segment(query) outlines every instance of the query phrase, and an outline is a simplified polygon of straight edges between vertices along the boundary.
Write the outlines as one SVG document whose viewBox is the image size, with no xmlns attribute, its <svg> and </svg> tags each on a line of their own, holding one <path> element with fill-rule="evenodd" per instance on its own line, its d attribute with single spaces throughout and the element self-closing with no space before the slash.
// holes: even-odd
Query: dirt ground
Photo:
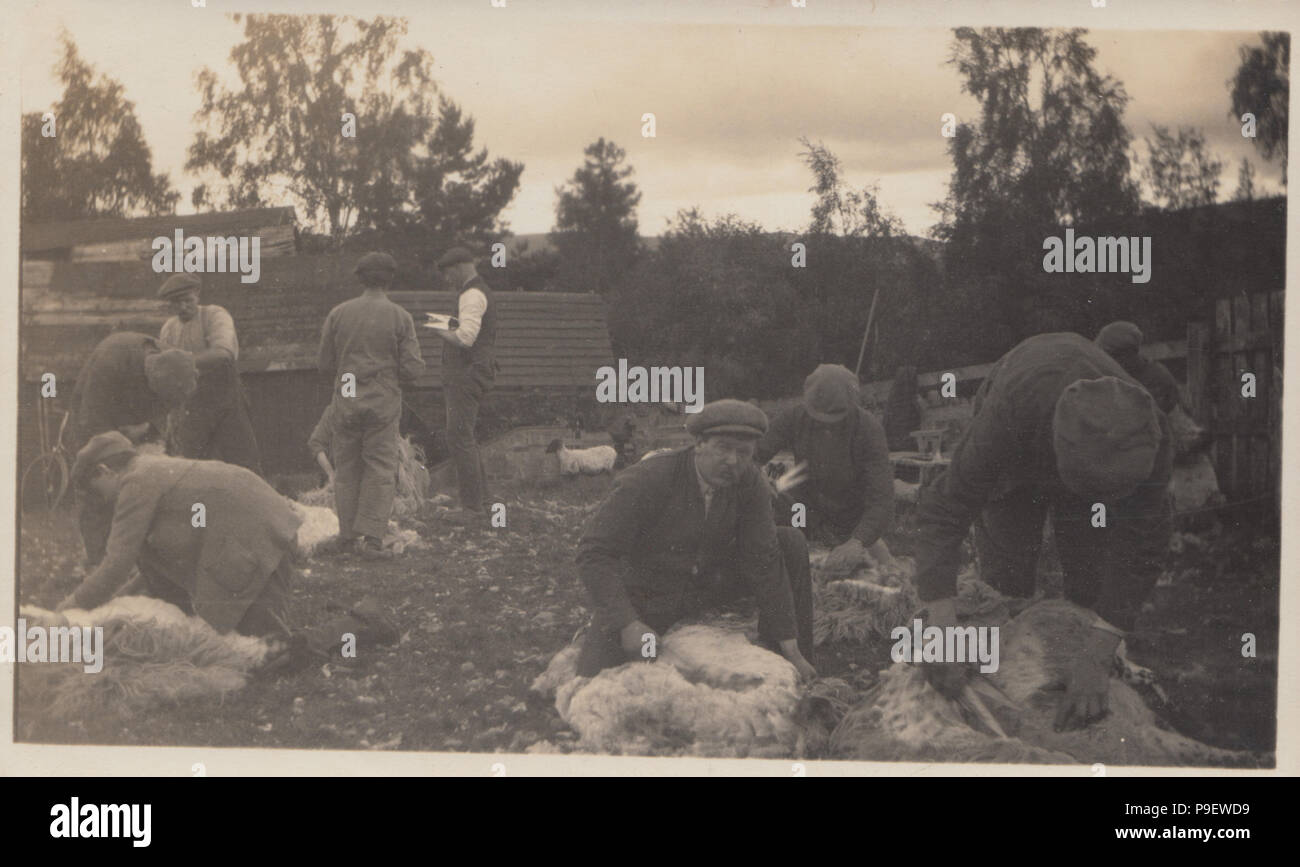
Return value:
<svg viewBox="0 0 1300 867">
<path fill-rule="evenodd" d="M 519 752 L 544 739 L 563 749 L 575 740 L 549 702 L 530 696 L 528 685 L 585 622 L 584 598 L 572 559 L 585 521 L 612 484 L 606 476 L 559 482 L 546 487 L 497 487 L 495 492 L 506 505 L 507 527 L 481 530 L 428 526 L 419 530 L 431 547 L 376 564 L 345 555 L 310 561 L 294 589 L 294 615 L 301 624 L 316 623 L 370 596 L 391 613 L 402 634 L 399 646 L 358 649 L 358 660 L 285 675 L 254 678 L 244 690 L 225 699 L 187 702 L 134 719 L 39 720 L 18 709 L 19 740 L 68 743 L 497 752 Z M 1154 670 L 1169 703 L 1157 711 L 1176 729 L 1218 747 L 1269 751 L 1274 748 L 1278 618 L 1278 535 L 1250 516 L 1226 514 L 1204 522 L 1201 532 L 1181 538 L 1129 644 L 1133 660 Z M 20 533 L 20 601 L 52 608 L 79 581 L 81 553 L 75 513 L 66 508 L 53 515 L 26 515 Z M 888 662 L 888 643 L 823 646 L 814 661 L 822 674 L 844 677 L 866 687 Z M 1242 634 L 1256 635 L 1256 658 L 1242 657 Z M 895 553 L 909 554 L 905 520 L 894 544 Z"/>
</svg>

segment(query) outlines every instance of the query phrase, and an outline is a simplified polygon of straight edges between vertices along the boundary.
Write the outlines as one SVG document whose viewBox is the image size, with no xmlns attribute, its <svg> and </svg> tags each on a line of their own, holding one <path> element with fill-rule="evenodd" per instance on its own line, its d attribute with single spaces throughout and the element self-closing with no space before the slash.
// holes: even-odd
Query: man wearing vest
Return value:
<svg viewBox="0 0 1300 867">
<path fill-rule="evenodd" d="M 402 403 L 401 387 L 413 387 L 425 369 L 411 315 L 386 296 L 397 270 L 395 259 L 383 252 L 363 255 L 354 270 L 364 289 L 362 294 L 331 309 L 323 326 L 317 368 L 332 377 L 333 448 L 335 464 L 335 497 L 340 539 L 345 543 L 360 536 L 359 554 L 366 559 L 389 559 L 393 555 L 381 543 L 392 511 L 399 458 L 398 440 Z"/>
<path fill-rule="evenodd" d="M 486 475 L 475 437 L 475 427 L 480 402 L 493 385 L 497 367 L 495 358 L 496 310 L 490 287 L 477 273 L 471 253 L 463 247 L 454 247 L 445 253 L 437 264 L 447 284 L 459 293 L 457 314 L 454 328 L 434 331 L 445 341 L 441 362 L 442 378 L 447 418 L 447 446 L 457 474 L 459 498 L 463 519 L 475 525 L 485 518 L 490 505 L 486 485 Z"/>
<path fill-rule="evenodd" d="M 181 455 L 191 458 L 219 460 L 247 468 L 260 475 L 260 456 L 237 366 L 239 348 L 235 326 L 229 313 L 218 305 L 199 305 L 200 281 L 196 276 L 181 273 L 171 276 L 157 292 L 172 314 L 160 329 L 159 342 L 163 347 L 181 349 L 193 354 L 198 373 L 198 389 L 186 404 L 178 433 Z"/>
</svg>

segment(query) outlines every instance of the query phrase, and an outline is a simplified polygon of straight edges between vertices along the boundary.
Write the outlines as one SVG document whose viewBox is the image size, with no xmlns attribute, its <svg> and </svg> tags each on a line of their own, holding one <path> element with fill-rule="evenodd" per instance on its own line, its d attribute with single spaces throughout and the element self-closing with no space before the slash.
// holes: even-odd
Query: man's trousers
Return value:
<svg viewBox="0 0 1300 867">
<path fill-rule="evenodd" d="M 383 539 L 392 512 L 399 461 L 398 441 L 401 410 L 400 399 L 392 407 L 376 408 L 347 407 L 346 399 L 336 399 L 335 427 L 333 445 L 335 464 L 335 499 L 341 537 L 363 535 Z"/>
</svg>

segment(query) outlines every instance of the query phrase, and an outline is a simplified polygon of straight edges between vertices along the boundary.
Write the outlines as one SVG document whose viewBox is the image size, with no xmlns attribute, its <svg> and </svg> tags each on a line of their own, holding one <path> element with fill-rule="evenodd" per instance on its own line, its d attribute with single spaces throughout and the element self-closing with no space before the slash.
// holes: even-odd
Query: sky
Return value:
<svg viewBox="0 0 1300 867">
<path fill-rule="evenodd" d="M 948 27 L 861 26 L 909 19 L 865 14 L 866 4 L 823 3 L 820 9 L 793 9 L 778 0 L 690 6 L 664 1 L 631 7 L 610 2 L 541 4 L 509 0 L 505 9 L 466 0 L 454 3 L 388 4 L 383 10 L 408 15 L 407 43 L 432 52 L 440 89 L 476 120 L 476 145 L 525 165 L 519 192 L 503 215 L 515 233 L 547 232 L 554 224 L 555 188 L 571 177 L 587 145 L 602 136 L 624 147 L 642 196 L 638 212 L 642 235 L 659 235 L 679 209 L 697 206 L 709 217 L 732 212 L 772 230 L 799 230 L 809 222 L 811 176 L 799 158 L 801 135 L 825 143 L 841 160 L 850 186 L 879 185 L 881 203 L 902 219 L 909 233 L 924 236 L 936 220 L 930 204 L 943 198 L 952 167 L 940 129 L 945 111 L 971 121 L 979 109 L 947 61 L 952 41 Z M 123 84 L 152 150 L 155 171 L 166 171 L 182 194 L 180 213 L 190 212 L 189 194 L 199 179 L 183 171 L 199 101 L 194 74 L 206 65 L 233 83 L 227 56 L 243 33 L 218 0 L 200 9 L 180 0 L 149 4 L 34 1 L 25 11 L 20 66 L 23 111 L 45 110 L 62 91 L 53 71 L 64 27 L 87 62 Z M 1280 189 L 1280 167 L 1263 161 L 1229 115 L 1227 80 L 1236 69 L 1240 44 L 1258 41 L 1255 31 L 1177 31 L 1119 30 L 1093 27 L 1086 40 L 1098 50 L 1096 68 L 1122 81 L 1131 99 L 1124 116 L 1139 148 L 1153 123 L 1201 127 L 1212 151 L 1224 160 L 1220 198 L 1231 197 L 1243 155 L 1255 163 L 1257 188 Z M 379 13 L 377 5 L 286 2 L 266 4 L 284 10 Z M 643 138 L 641 117 L 654 112 L 657 136 Z"/>
</svg>

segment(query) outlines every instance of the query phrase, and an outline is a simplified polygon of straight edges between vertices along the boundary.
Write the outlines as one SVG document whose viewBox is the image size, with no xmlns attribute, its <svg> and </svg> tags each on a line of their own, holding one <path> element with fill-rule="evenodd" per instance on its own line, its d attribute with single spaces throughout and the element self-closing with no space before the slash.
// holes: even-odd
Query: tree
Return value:
<svg viewBox="0 0 1300 867">
<path fill-rule="evenodd" d="M 242 85 L 237 91 L 223 88 L 212 70 L 204 68 L 197 77 L 203 105 L 195 117 L 202 125 L 190 148 L 187 170 L 216 173 L 226 207 L 255 207 L 270 201 L 292 200 L 310 225 L 326 228 L 337 248 L 347 236 L 362 233 L 403 233 L 426 244 L 442 246 L 453 240 L 480 241 L 503 228 L 498 216 L 516 192 L 523 165 L 500 159 L 489 162 L 486 151 L 473 152 L 473 121 L 437 90 L 431 54 L 422 49 L 399 49 L 405 22 L 380 16 L 371 21 L 330 16 L 247 15 L 243 40 L 229 54 Z M 205 185 L 200 195 L 209 204 L 218 194 Z"/>
<path fill-rule="evenodd" d="M 1255 116 L 1254 145 L 1266 160 L 1280 155 L 1284 186 L 1287 178 L 1287 150 L 1289 91 L 1289 34 L 1284 32 L 1264 32 L 1260 34 L 1262 45 L 1244 45 L 1239 48 L 1240 64 L 1235 74 L 1227 82 L 1231 95 L 1231 114 L 1239 123 L 1243 114 L 1249 113 Z"/>
<path fill-rule="evenodd" d="M 53 119 L 48 124 L 41 111 L 23 115 L 21 215 L 24 221 L 37 221 L 163 214 L 173 212 L 181 194 L 172 189 L 168 174 L 152 172 L 152 156 L 135 113 L 134 102 L 125 99 L 123 85 L 105 75 L 95 76 L 94 68 L 82 60 L 70 35 L 62 34 L 63 58 L 54 68 L 64 87 L 62 98 L 49 109 Z"/>
<path fill-rule="evenodd" d="M 1143 179 L 1151 186 L 1157 205 L 1172 210 L 1215 203 L 1224 163 L 1208 153 L 1203 133 L 1192 127 L 1180 127 L 1175 136 L 1168 127 L 1152 124 L 1156 140 L 1144 139 L 1148 150 L 1147 162 L 1142 172 Z"/>
<path fill-rule="evenodd" d="M 954 276 L 952 306 L 966 305 L 981 327 L 972 334 L 991 356 L 1033 332 L 1069 327 L 1074 300 L 1044 289 L 1041 261 L 1043 239 L 1069 225 L 1096 225 L 1138 212 L 1137 186 L 1131 178 L 1128 148 L 1131 137 L 1122 120 L 1128 98 L 1121 83 L 1094 70 L 1096 51 L 1084 41 L 1084 30 L 984 29 L 956 28 L 950 60 L 963 79 L 962 89 L 976 98 L 981 105 L 979 121 L 960 123 L 948 145 L 954 166 L 946 200 L 935 206 L 941 217 L 932 234 L 948 243 L 946 260 Z"/>
<path fill-rule="evenodd" d="M 627 180 L 635 171 L 625 163 L 626 151 L 601 137 L 584 150 L 584 161 L 567 184 L 557 188 L 556 223 L 550 238 L 560 254 L 562 284 L 567 291 L 609 291 L 620 276 L 634 266 L 642 252 L 635 212 L 642 196 L 633 181 Z"/>
<path fill-rule="evenodd" d="M 1256 194 L 1254 181 L 1255 170 L 1248 158 L 1243 157 L 1239 167 L 1237 188 L 1233 196 L 1233 201 L 1250 201 L 1254 199 Z"/>
<path fill-rule="evenodd" d="M 906 234 L 901 220 L 884 210 L 878 200 L 878 185 L 872 184 L 859 191 L 844 188 L 842 180 L 842 166 L 838 158 L 821 143 L 814 144 L 805 136 L 799 139 L 805 150 L 799 154 L 815 177 L 814 185 L 808 189 L 818 197 L 812 209 L 809 233 L 814 234 L 838 234 L 845 237 L 877 237 L 886 238 Z"/>
</svg>

